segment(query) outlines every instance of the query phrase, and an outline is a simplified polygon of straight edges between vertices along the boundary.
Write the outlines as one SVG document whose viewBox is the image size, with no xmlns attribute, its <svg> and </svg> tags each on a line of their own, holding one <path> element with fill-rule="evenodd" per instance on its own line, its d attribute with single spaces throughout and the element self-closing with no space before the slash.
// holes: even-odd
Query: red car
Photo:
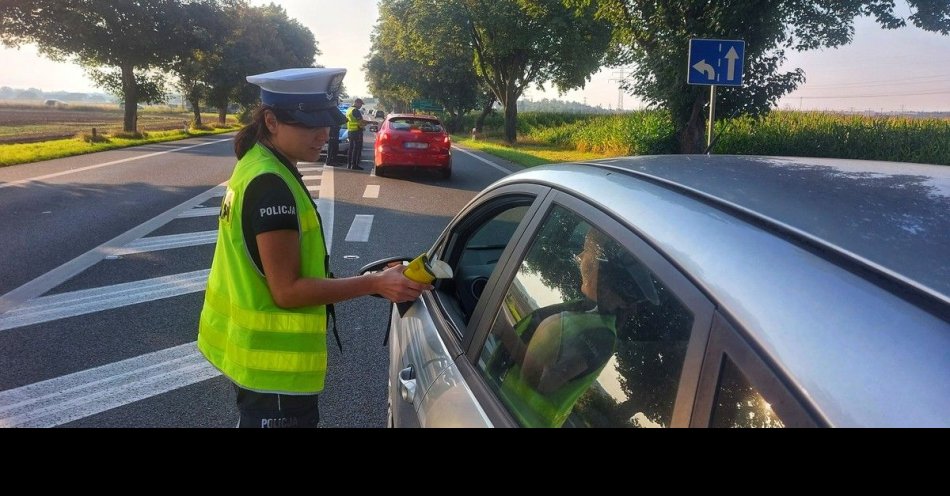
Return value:
<svg viewBox="0 0 950 496">
<path fill-rule="evenodd" d="M 443 178 L 450 178 L 452 165 L 451 148 L 451 139 L 440 120 L 435 116 L 408 114 L 391 114 L 384 121 L 377 132 L 374 146 L 375 172 L 376 176 L 385 176 L 397 168 L 426 168 L 437 170 Z"/>
</svg>

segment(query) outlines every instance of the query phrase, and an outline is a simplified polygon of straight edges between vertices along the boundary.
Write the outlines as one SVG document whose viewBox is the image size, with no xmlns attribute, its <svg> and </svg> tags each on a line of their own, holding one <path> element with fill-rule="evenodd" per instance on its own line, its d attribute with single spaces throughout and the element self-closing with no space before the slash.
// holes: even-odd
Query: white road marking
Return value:
<svg viewBox="0 0 950 496">
<path fill-rule="evenodd" d="M 210 269 L 190 272 L 96 288 L 80 290 L 35 298 L 5 313 L 0 316 L 0 331 L 81 315 L 112 309 L 135 304 L 197 292 L 205 290 Z"/>
<path fill-rule="evenodd" d="M 374 217 L 374 215 L 356 215 L 352 223 L 345 239 L 348 242 L 364 242 L 368 241 Z"/>
<path fill-rule="evenodd" d="M 456 150 L 471 156 L 478 160 L 487 164 L 499 170 L 507 175 L 512 173 L 512 171 L 500 165 L 490 161 L 473 153 L 461 148 L 457 146 L 453 146 L 453 150 Z"/>
<path fill-rule="evenodd" d="M 116 248 L 110 249 L 110 255 L 124 255 L 186 247 L 217 243 L 216 242 L 218 230 L 211 230 L 209 231 L 196 232 L 171 235 L 147 237 L 136 240 L 121 248 Z"/>
<path fill-rule="evenodd" d="M 144 253 L 152 251 L 169 250 L 176 248 L 184 248 L 190 246 L 211 245 L 218 241 L 218 230 L 178 234 L 170 234 L 166 236 L 153 236 L 146 238 L 140 238 L 120 248 L 110 248 L 110 255 L 131 255 L 137 253 Z"/>
<path fill-rule="evenodd" d="M 307 190 L 312 193 L 318 193 L 321 191 L 321 187 L 316 185 L 307 185 Z"/>
<path fill-rule="evenodd" d="M 334 167 L 324 167 L 323 175 L 317 207 L 324 225 L 322 227 L 325 239 L 328 255 L 331 253 L 333 245 L 334 209 L 335 200 L 334 181 Z"/>
<path fill-rule="evenodd" d="M 366 185 L 366 187 L 363 196 L 365 198 L 379 198 L 380 186 L 378 185 Z"/>
<path fill-rule="evenodd" d="M 209 269 L 153 279 L 36 298 L 110 255 L 132 253 L 215 242 L 216 231 L 212 231 L 146 238 L 141 237 L 174 219 L 183 211 L 190 211 L 182 217 L 217 214 L 219 207 L 192 208 L 224 193 L 223 184 L 177 206 L 28 283 L 0 297 L 0 330 L 205 290 Z M 96 368 L 5 391 L 0 392 L 0 427 L 54 427 L 221 375 L 195 348 L 194 342 Z M 334 212 L 333 168 L 327 168 L 317 205 L 323 220 L 328 250 L 332 247 Z M 367 234 L 373 216 L 357 216 L 368 219 Z"/>
<path fill-rule="evenodd" d="M 178 218 L 189 218 L 211 216 L 218 216 L 220 213 L 221 207 L 200 207 L 187 210 L 178 215 Z"/>
<path fill-rule="evenodd" d="M 152 157 L 169 153 L 176 152 L 223 142 L 233 140 L 233 138 L 226 138 L 228 139 L 217 140 L 205 143 L 197 144 L 175 149 L 152 153 L 135 157 L 132 157 L 100 164 L 45 175 L 27 179 L 0 184 L 0 189 L 4 188 L 28 183 L 80 172 L 123 163 Z"/>
<path fill-rule="evenodd" d="M 324 169 L 321 167 L 298 167 L 298 171 L 302 173 L 307 172 L 320 172 Z"/>
<path fill-rule="evenodd" d="M 197 351 L 195 342 L 185 344 L 170 348 L 44 381 L 0 392 L 0 427 L 53 427 L 222 375 Z"/>
<path fill-rule="evenodd" d="M 183 211 L 201 204 L 214 197 L 223 196 L 225 190 L 223 184 L 196 196 L 134 228 L 122 234 L 25 284 L 7 293 L 0 297 L 0 315 L 12 309 L 29 300 L 45 293 L 97 263 L 107 256 L 111 255 L 113 250 L 123 247 L 173 220 Z"/>
<path fill-rule="evenodd" d="M 317 181 L 321 180 L 322 176 L 320 175 L 306 175 L 302 176 L 303 181 L 313 180 L 317 180 Z"/>
</svg>

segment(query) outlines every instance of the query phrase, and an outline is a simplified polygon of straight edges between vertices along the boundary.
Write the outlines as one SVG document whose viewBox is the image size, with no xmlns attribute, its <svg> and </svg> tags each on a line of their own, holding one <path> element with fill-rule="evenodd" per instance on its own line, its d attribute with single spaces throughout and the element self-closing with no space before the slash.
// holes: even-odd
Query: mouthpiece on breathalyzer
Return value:
<svg viewBox="0 0 950 496">
<path fill-rule="evenodd" d="M 453 272 L 450 266 L 444 262 L 436 259 L 429 260 L 426 254 L 424 253 L 409 262 L 403 274 L 408 278 L 416 282 L 426 284 L 430 284 L 436 279 L 449 278 L 453 277 Z M 396 304 L 401 318 L 405 313 L 411 307 L 414 302 L 406 302 Z"/>
</svg>

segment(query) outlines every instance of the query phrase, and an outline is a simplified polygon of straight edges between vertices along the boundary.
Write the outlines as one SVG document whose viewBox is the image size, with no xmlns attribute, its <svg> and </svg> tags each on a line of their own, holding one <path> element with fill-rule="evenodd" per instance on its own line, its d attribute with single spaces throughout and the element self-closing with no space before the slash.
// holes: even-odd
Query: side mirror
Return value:
<svg viewBox="0 0 950 496">
<path fill-rule="evenodd" d="M 405 264 L 414 259 L 411 257 L 395 256 L 379 260 L 363 266 L 358 271 L 358 275 L 363 275 L 370 274 L 382 271 L 395 264 Z M 380 294 L 372 294 L 373 297 L 383 298 Z"/>
<path fill-rule="evenodd" d="M 383 259 L 372 262 L 364 266 L 358 270 L 358 275 L 363 275 L 382 271 L 394 264 L 402 264 L 407 263 L 416 257 L 395 256 Z"/>
</svg>

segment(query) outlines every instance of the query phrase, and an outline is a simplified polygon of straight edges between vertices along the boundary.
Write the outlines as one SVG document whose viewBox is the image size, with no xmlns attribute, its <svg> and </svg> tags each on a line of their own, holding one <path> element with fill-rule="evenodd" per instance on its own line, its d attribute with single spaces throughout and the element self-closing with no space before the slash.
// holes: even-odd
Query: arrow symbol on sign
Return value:
<svg viewBox="0 0 950 496">
<path fill-rule="evenodd" d="M 730 49 L 725 56 L 728 60 L 727 80 L 733 80 L 734 76 L 735 62 L 738 57 L 738 55 L 734 47 L 730 47 Z"/>
<path fill-rule="evenodd" d="M 709 80 L 715 80 L 715 69 L 703 59 L 692 66 L 695 69 L 700 72 L 705 74 Z"/>
</svg>

